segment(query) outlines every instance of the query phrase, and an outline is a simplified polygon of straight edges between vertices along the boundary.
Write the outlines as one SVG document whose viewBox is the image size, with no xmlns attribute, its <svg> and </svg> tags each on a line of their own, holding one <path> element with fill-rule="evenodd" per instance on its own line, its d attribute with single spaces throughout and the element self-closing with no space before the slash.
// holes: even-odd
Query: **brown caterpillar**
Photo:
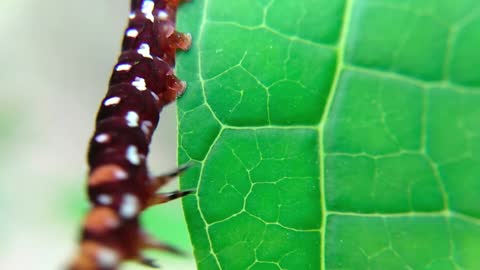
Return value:
<svg viewBox="0 0 480 270">
<path fill-rule="evenodd" d="M 153 261 L 140 255 L 143 249 L 157 249 L 180 253 L 176 249 L 153 239 L 142 231 L 139 221 L 139 214 L 149 206 L 164 203 L 191 193 L 191 190 L 166 193 L 155 192 L 187 168 L 183 166 L 170 174 L 158 177 L 151 177 L 145 164 L 152 135 L 159 121 L 159 114 L 164 106 L 171 102 L 185 90 L 186 83 L 181 81 L 174 75 L 175 53 L 177 49 L 186 50 L 190 47 L 191 35 L 179 33 L 175 31 L 176 13 L 180 0 L 132 0 L 130 18 L 123 42 L 121 54 L 110 79 L 108 92 L 101 105 L 96 118 L 96 129 L 89 146 L 88 155 L 88 163 L 90 167 L 88 182 L 88 195 L 92 208 L 85 219 L 81 239 L 80 250 L 68 269 L 73 270 L 114 270 L 125 260 L 134 260 L 155 268 Z"/>
</svg>

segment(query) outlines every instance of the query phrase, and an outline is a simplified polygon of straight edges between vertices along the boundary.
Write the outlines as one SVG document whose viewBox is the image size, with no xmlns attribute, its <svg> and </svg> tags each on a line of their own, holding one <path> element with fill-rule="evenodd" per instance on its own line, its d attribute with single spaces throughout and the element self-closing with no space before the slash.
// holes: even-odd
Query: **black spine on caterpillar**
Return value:
<svg viewBox="0 0 480 270">
<path fill-rule="evenodd" d="M 186 84 L 174 76 L 175 53 L 177 49 L 187 50 L 191 42 L 191 35 L 175 32 L 176 13 L 180 0 L 132 0 L 130 18 L 122 45 L 122 51 L 109 82 L 109 89 L 101 104 L 96 120 L 96 129 L 89 146 L 88 155 L 88 163 L 90 167 L 88 182 L 88 195 L 92 208 L 85 219 L 79 252 L 69 268 L 71 270 L 110 270 L 117 269 L 120 263 L 126 260 L 134 260 L 150 266 L 155 266 L 152 261 L 140 255 L 142 250 L 152 248 L 178 253 L 176 249 L 153 239 L 143 232 L 139 222 L 139 213 L 149 206 L 166 202 L 187 195 L 193 191 L 177 191 L 169 193 L 157 193 L 157 190 L 183 171 L 185 166 L 167 175 L 156 177 L 151 177 L 145 164 L 152 135 L 159 121 L 159 114 L 164 106 L 171 102 L 184 91 Z"/>
</svg>

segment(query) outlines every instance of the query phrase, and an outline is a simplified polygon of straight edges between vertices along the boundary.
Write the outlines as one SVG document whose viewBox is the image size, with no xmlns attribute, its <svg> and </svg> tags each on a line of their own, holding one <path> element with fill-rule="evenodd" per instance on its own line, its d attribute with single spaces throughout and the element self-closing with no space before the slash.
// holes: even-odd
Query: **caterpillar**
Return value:
<svg viewBox="0 0 480 270">
<path fill-rule="evenodd" d="M 173 70 L 176 50 L 187 50 L 192 42 L 190 34 L 179 33 L 175 29 L 177 8 L 182 0 L 132 0 L 128 25 L 121 47 L 121 53 L 110 78 L 108 91 L 97 114 L 95 131 L 90 141 L 87 158 L 89 167 L 88 186 L 88 197 L 92 206 L 87 214 L 83 224 L 79 251 L 68 267 L 69 270 L 115 270 L 125 260 L 133 260 L 145 265 L 156 267 L 155 263 L 141 254 L 144 249 L 155 249 L 177 253 L 181 253 L 177 249 L 154 239 L 144 232 L 139 221 L 139 214 L 149 206 L 160 204 L 190 194 L 193 190 L 177 191 L 166 193 L 156 193 L 160 188 L 185 170 L 188 166 L 182 166 L 170 174 L 154 177 L 149 174 L 146 164 L 146 159 L 153 132 L 157 126 L 162 108 L 176 99 L 186 89 L 186 83 L 176 77 Z"/>
</svg>

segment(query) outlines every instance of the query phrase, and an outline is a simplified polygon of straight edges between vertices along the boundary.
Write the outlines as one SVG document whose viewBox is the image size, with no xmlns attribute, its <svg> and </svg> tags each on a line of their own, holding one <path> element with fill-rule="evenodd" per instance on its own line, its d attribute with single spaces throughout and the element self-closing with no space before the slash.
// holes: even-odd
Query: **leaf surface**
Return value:
<svg viewBox="0 0 480 270">
<path fill-rule="evenodd" d="M 192 162 L 197 165 L 182 177 L 181 188 L 195 188 L 198 195 L 184 198 L 184 208 L 199 270 L 361 269 L 480 269 L 480 206 L 478 198 L 480 187 L 480 74 L 477 68 L 480 64 L 480 3 L 475 0 L 428 0 L 424 1 L 364 0 L 244 0 L 240 1 L 196 0 L 181 7 L 178 29 L 193 33 L 193 48 L 178 58 L 177 75 L 189 83 L 186 93 L 178 102 L 179 134 L 179 163 Z"/>
</svg>

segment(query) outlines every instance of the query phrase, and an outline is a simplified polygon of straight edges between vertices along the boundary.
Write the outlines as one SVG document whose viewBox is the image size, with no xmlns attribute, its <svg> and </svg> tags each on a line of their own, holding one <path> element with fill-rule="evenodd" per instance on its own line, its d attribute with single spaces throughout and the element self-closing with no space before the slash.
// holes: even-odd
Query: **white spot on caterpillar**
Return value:
<svg viewBox="0 0 480 270">
<path fill-rule="evenodd" d="M 163 26 L 163 30 L 165 33 L 166 37 L 170 37 L 175 31 L 175 28 L 170 24 L 166 24 Z"/>
<path fill-rule="evenodd" d="M 131 69 L 132 65 L 128 64 L 121 64 L 117 66 L 115 70 L 118 71 L 129 71 Z"/>
<path fill-rule="evenodd" d="M 154 22 L 154 18 L 152 13 L 148 13 L 150 14 L 146 14 L 146 18 L 152 22 L 153 23 Z"/>
<path fill-rule="evenodd" d="M 153 12 L 155 4 L 152 0 L 145 0 L 142 5 L 141 11 L 144 15 L 145 13 L 146 18 L 153 22 L 154 20 L 152 12 Z"/>
<path fill-rule="evenodd" d="M 132 111 L 128 111 L 125 117 L 126 121 L 127 121 L 127 125 L 130 127 L 137 127 L 139 123 L 139 116 L 136 112 Z"/>
<path fill-rule="evenodd" d="M 147 89 L 146 87 L 146 83 L 144 79 L 140 77 L 135 77 L 134 81 L 132 81 L 131 85 L 137 88 L 137 90 L 142 91 L 146 90 Z"/>
<path fill-rule="evenodd" d="M 161 9 L 158 13 L 158 18 L 163 21 L 169 20 L 168 19 L 168 13 L 166 11 L 162 10 Z"/>
<path fill-rule="evenodd" d="M 128 29 L 126 33 L 126 36 L 130 37 L 135 38 L 137 37 L 139 33 L 138 30 L 134 29 Z"/>
<path fill-rule="evenodd" d="M 139 165 L 140 163 L 140 158 L 137 147 L 133 145 L 131 145 L 127 147 L 126 152 L 126 159 L 131 163 L 134 165 Z"/>
<path fill-rule="evenodd" d="M 114 96 L 116 97 L 112 97 L 105 100 L 104 103 L 105 106 L 109 106 L 117 104 L 122 100 L 120 99 L 122 98 Z"/>
<path fill-rule="evenodd" d="M 150 131 L 153 126 L 152 122 L 147 120 L 148 121 L 143 121 L 141 125 L 141 128 L 143 132 L 147 135 L 151 134 L 150 133 Z"/>
<path fill-rule="evenodd" d="M 159 100 L 159 98 L 157 94 L 152 91 L 151 90 L 151 94 L 156 101 L 158 102 Z"/>
<path fill-rule="evenodd" d="M 134 19 L 136 16 L 135 12 L 131 12 L 129 15 L 129 19 Z"/>
<path fill-rule="evenodd" d="M 116 170 L 114 173 L 115 178 L 118 180 L 126 180 L 128 177 L 128 173 L 126 171 L 122 170 Z"/>
<path fill-rule="evenodd" d="M 115 217 L 116 218 L 108 218 L 110 219 L 106 220 L 106 224 L 109 228 L 113 229 L 117 228 L 120 224 L 120 223 L 119 219 Z"/>
<path fill-rule="evenodd" d="M 109 195 L 105 194 L 101 194 L 97 197 L 97 201 L 102 204 L 104 205 L 108 205 L 112 203 L 113 202 L 113 198 Z"/>
<path fill-rule="evenodd" d="M 141 9 L 142 13 L 146 14 L 148 13 L 152 13 L 154 9 L 155 3 L 151 0 L 144 0 L 142 4 L 142 8 Z"/>
<path fill-rule="evenodd" d="M 109 141 L 110 140 L 110 136 L 107 134 L 103 133 L 101 134 L 100 134 L 96 136 L 95 137 L 95 141 L 98 143 L 104 143 Z"/>
<path fill-rule="evenodd" d="M 124 195 L 121 206 L 120 207 L 120 215 L 124 218 L 131 218 L 135 216 L 138 212 L 140 209 L 140 205 L 138 199 L 135 195 L 128 193 Z"/>
<path fill-rule="evenodd" d="M 144 57 L 147 58 L 153 58 L 151 54 L 150 53 L 150 46 L 146 43 L 142 43 L 137 51 L 140 54 Z"/>
<path fill-rule="evenodd" d="M 114 250 L 106 247 L 101 247 L 103 248 L 99 249 L 96 257 L 98 263 L 101 268 L 106 268 L 108 269 L 113 268 L 117 266 L 119 262 L 119 257 L 118 253 Z"/>
</svg>

